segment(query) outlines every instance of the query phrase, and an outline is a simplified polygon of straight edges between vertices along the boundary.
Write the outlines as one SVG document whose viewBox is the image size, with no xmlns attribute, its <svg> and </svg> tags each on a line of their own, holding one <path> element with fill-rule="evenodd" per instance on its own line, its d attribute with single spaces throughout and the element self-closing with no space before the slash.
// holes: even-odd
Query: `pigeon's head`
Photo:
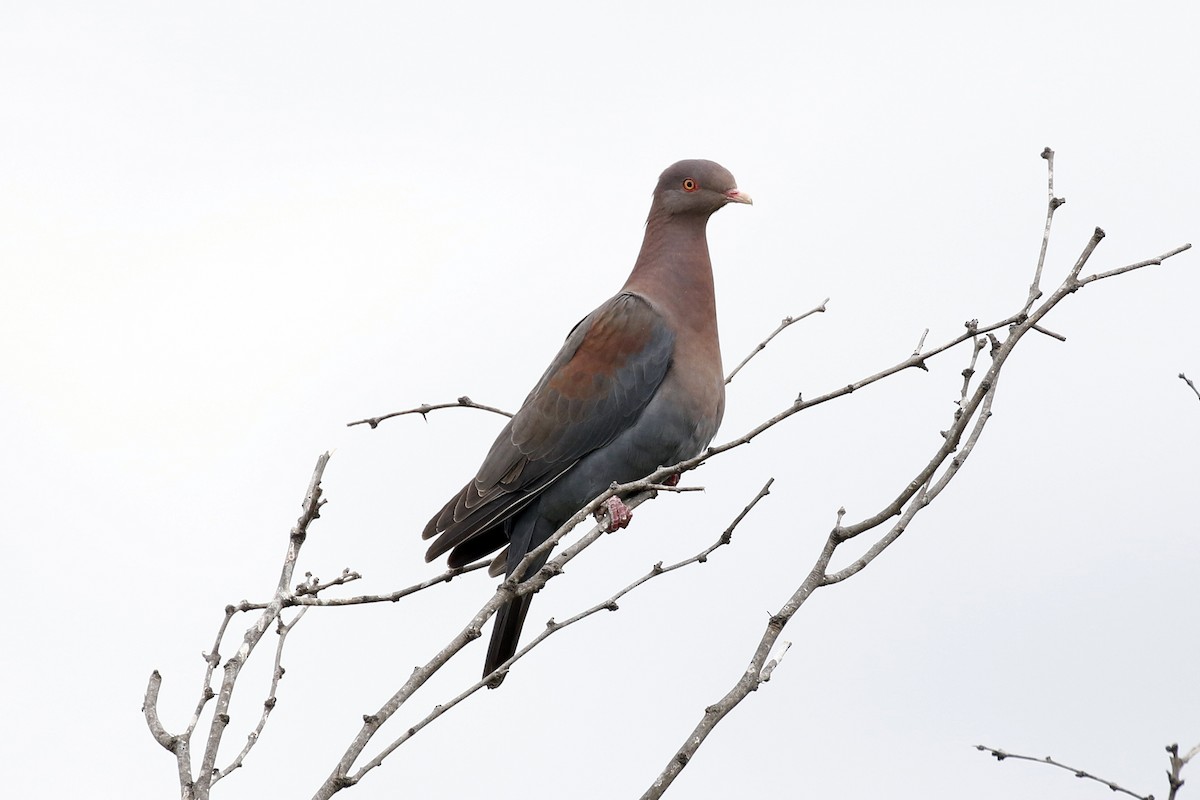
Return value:
<svg viewBox="0 0 1200 800">
<path fill-rule="evenodd" d="M 712 161 L 696 159 L 680 161 L 667 168 L 661 175 L 655 191 L 655 203 L 672 215 L 695 214 L 707 216 L 729 202 L 752 204 L 751 196 L 738 190 L 734 177 L 727 169 Z"/>
</svg>

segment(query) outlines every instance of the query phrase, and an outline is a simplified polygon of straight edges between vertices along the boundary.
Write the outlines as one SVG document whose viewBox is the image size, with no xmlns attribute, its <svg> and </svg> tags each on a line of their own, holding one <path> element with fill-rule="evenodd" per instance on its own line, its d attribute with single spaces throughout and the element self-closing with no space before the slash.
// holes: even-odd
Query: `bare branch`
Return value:
<svg viewBox="0 0 1200 800">
<path fill-rule="evenodd" d="M 1047 329 L 1041 326 L 1035 325 L 1032 329 L 1038 332 L 1062 342 L 1066 342 L 1066 337 L 1062 335 Z"/>
<path fill-rule="evenodd" d="M 703 486 L 689 486 L 671 485 L 663 483 L 649 484 L 646 488 L 651 491 L 658 492 L 682 493 L 693 492 L 703 492 L 707 489 Z"/>
<path fill-rule="evenodd" d="M 791 642 L 783 641 L 778 656 L 767 661 L 760 673 L 759 678 L 760 682 L 765 683 L 770 681 L 773 672 L 782 661 L 787 652 L 791 646 Z"/>
<path fill-rule="evenodd" d="M 1182 757 L 1178 755 L 1178 745 L 1173 743 L 1165 748 L 1168 753 L 1171 770 L 1167 774 L 1169 786 L 1168 800 L 1175 800 L 1179 789 L 1186 783 L 1181 777 L 1182 768 L 1194 757 L 1200 753 L 1200 744 L 1196 745 Z"/>
<path fill-rule="evenodd" d="M 1031 330 L 1064 341 L 1064 337 L 1042 326 L 1041 321 L 1061 300 L 1089 283 L 1161 262 L 1190 248 L 1185 244 L 1154 259 L 1079 278 L 1105 233 L 1098 227 L 1063 283 L 1046 299 L 1040 286 L 1054 211 L 1065 201 L 1053 194 L 1053 151 L 1047 148 L 1049 204 L 1039 259 L 1023 310 L 1012 316 L 981 328 L 976 319 L 965 323 L 966 331 L 940 346 L 925 350 L 926 329 L 911 356 L 877 373 L 805 402 L 800 395 L 790 406 L 737 439 L 708 449 L 694 458 L 658 470 L 638 481 L 614 485 L 581 509 L 540 546 L 530 551 L 512 573 L 520 576 L 536 560 L 556 549 L 565 536 L 615 496 L 632 508 L 662 492 L 703 491 L 703 487 L 674 485 L 680 475 L 714 456 L 745 444 L 797 412 L 845 395 L 911 367 L 928 369 L 925 361 L 971 339 L 973 348 L 952 421 L 934 455 L 884 509 L 852 525 L 843 525 L 846 512 L 841 508 L 809 573 L 769 622 L 744 673 L 718 703 L 705 709 L 702 719 L 643 798 L 659 797 L 698 750 L 710 731 L 739 703 L 769 679 L 790 644 L 768 660 L 786 624 L 816 589 L 844 581 L 861 571 L 898 538 L 917 515 L 943 491 L 971 453 L 990 417 L 1000 370 L 1021 338 Z M 450 571 L 389 594 L 336 598 L 317 597 L 324 590 L 360 579 L 359 573 L 344 569 L 339 577 L 323 583 L 307 572 L 304 582 L 288 590 L 309 522 L 319 517 L 321 476 L 329 454 L 318 461 L 301 517 L 291 534 L 279 584 L 271 601 L 228 606 L 211 652 L 205 655 L 207 667 L 202 693 L 184 736 L 172 736 L 159 720 L 156 705 L 162 678 L 156 670 L 149 679 L 144 706 L 147 725 L 158 744 L 176 754 L 184 797 L 207 800 L 211 785 L 240 767 L 265 728 L 283 672 L 280 662 L 285 636 L 310 606 L 336 606 L 391 602 L 489 565 L 484 561 Z M 379 729 L 452 657 L 480 635 L 484 623 L 512 598 L 540 591 L 563 567 L 606 533 L 596 526 L 566 546 L 526 581 L 507 578 L 453 639 L 409 677 L 376 713 L 363 716 L 363 726 L 314 797 L 326 798 L 355 783 L 420 730 L 507 671 L 515 663 L 552 634 L 604 610 L 616 610 L 619 598 L 655 577 L 693 563 L 703 563 L 714 550 L 729 543 L 733 529 L 770 490 L 770 480 L 715 543 L 690 558 L 665 568 L 658 562 L 648 573 L 606 600 L 558 624 L 551 618 L 545 630 L 498 668 L 403 732 L 371 761 L 355 769 L 355 764 Z M 275 671 L 261 716 L 238 756 L 222 771 L 215 770 L 216 755 L 229 720 L 228 711 L 236 677 L 273 619 L 278 626 Z M 212 678 L 220 661 L 220 645 L 234 613 L 261 609 L 257 622 L 247 630 L 236 654 L 225 662 L 220 692 L 213 692 Z M 854 563 L 837 572 L 828 571 L 838 546 L 893 519 L 898 518 Z M 192 784 L 189 751 L 191 736 L 208 703 L 216 699 L 200 773 Z M 456 403 L 428 404 L 347 424 L 375 427 L 385 419 L 447 408 L 474 408 L 512 417 L 507 412 L 460 397 Z M 827 300 L 796 318 L 786 317 L 727 377 L 727 384 L 781 332 L 799 320 L 826 310 Z M 976 360 L 990 339 L 992 365 L 976 382 Z M 1200 746 L 1182 758 L 1170 748 L 1174 777 Z M 280 611 L 293 605 L 301 608 L 290 624 L 284 624 Z M 1172 798 L 1183 781 L 1172 779 Z M 1180 373 L 1200 399 L 1200 391 Z M 1003 342 L 994 333 L 1006 329 Z"/>
<path fill-rule="evenodd" d="M 266 608 L 255 625 L 246 631 L 237 653 L 225 663 L 224 678 L 219 693 L 212 691 L 211 680 L 220 658 L 220 647 L 231 619 L 239 609 L 232 605 L 226 606 L 211 652 L 204 654 L 206 669 L 200 697 L 184 734 L 171 736 L 160 721 L 157 711 L 157 702 L 162 679 L 157 669 L 151 675 L 143 706 L 147 726 L 157 742 L 176 756 L 181 792 L 183 800 L 207 800 L 213 783 L 240 765 L 261 732 L 274 702 L 277 685 L 282 672 L 278 662 L 284 639 L 291 626 L 280 626 L 280 639 L 276 652 L 276 671 L 262 717 L 246 746 L 230 767 L 221 773 L 215 769 L 215 760 L 224 731 L 230 721 L 228 711 L 238 673 L 273 620 L 277 619 L 285 597 L 290 596 L 289 586 L 301 546 L 306 538 L 309 525 L 318 518 L 322 504 L 320 482 L 331 454 L 326 453 L 319 457 L 306 492 L 301 515 L 289 533 L 288 547 L 277 585 L 275 600 Z M 194 780 L 191 774 L 191 739 L 205 707 L 215 697 L 217 701 L 209 731 L 201 768 Z"/>
<path fill-rule="evenodd" d="M 466 644 L 481 635 L 482 626 L 508 598 L 538 591 L 551 579 L 562 571 L 562 567 L 604 534 L 599 528 L 594 528 L 527 580 L 520 582 L 510 578 L 447 646 L 422 667 L 417 668 L 401 688 L 375 713 L 364 716 L 364 725 L 316 797 L 326 797 L 354 782 L 349 770 L 377 729 L 399 709 L 409 697 Z M 713 455 L 739 446 L 799 411 L 853 391 L 940 353 L 978 333 L 978 325 L 973 321 L 967 324 L 967 333 L 942 346 L 912 357 L 873 376 L 807 402 L 800 401 L 737 440 L 708 450 L 697 457 L 658 470 L 640 481 L 613 486 L 581 509 L 545 542 L 529 552 L 512 573 L 518 575 L 544 553 L 552 550 L 563 537 L 586 519 L 610 497 L 621 496 L 630 507 L 636 507 L 654 494 L 639 494 L 663 483 L 665 479 L 694 468 Z M 319 600 L 311 604 L 334 605 L 367 602 L 367 597 L 344 600 Z M 984 331 L 1012 325 L 1014 319 L 1005 319 Z M 294 604 L 308 604 L 306 600 L 297 598 Z M 374 601 L 383 600 L 387 596 L 368 599 Z M 441 581 L 434 578 L 429 584 Z"/>
<path fill-rule="evenodd" d="M 863 569 L 906 530 L 915 515 L 935 499 L 954 477 L 971 453 L 991 415 L 991 408 L 998 380 L 995 380 L 979 405 L 974 427 L 966 442 L 939 479 L 931 484 L 932 476 L 923 484 L 901 518 L 886 534 L 877 541 L 856 561 L 844 569 L 825 576 L 823 585 L 828 585 L 842 581 Z"/>
<path fill-rule="evenodd" d="M 190 744 L 188 736 L 172 736 L 162 724 L 157 711 L 157 703 L 162 681 L 162 677 L 158 670 L 153 670 L 149 680 L 143 703 L 143 711 L 148 728 L 157 742 L 175 756 L 182 800 L 192 800 L 193 783 L 191 775 Z"/>
<path fill-rule="evenodd" d="M 915 514 L 930 503 L 955 475 L 973 448 L 991 413 L 990 408 L 1001 369 L 1023 336 L 1035 328 L 1059 302 L 1086 284 L 1077 277 L 1105 234 L 1097 228 L 1072 269 L 1054 293 L 1030 313 L 1032 299 L 1022 311 L 1003 323 L 980 330 L 974 320 L 966 324 L 967 332 L 934 353 L 972 337 L 976 339 L 971 365 L 964 372 L 964 385 L 953 425 L 944 434 L 941 448 L 890 504 L 874 515 L 850 526 L 843 525 L 845 509 L 838 510 L 837 521 L 809 574 L 776 615 L 771 618 L 747 669 L 719 702 L 707 707 L 700 721 L 642 797 L 646 800 L 660 797 L 687 764 L 718 722 L 759 686 L 766 656 L 787 623 L 812 593 L 823 586 L 838 583 L 859 572 L 903 532 Z M 856 562 L 840 572 L 830 574 L 826 570 L 835 551 L 841 543 L 874 528 L 895 515 L 901 519 Z M 868 379 L 805 404 L 799 397 L 792 407 L 740 439 L 705 452 L 707 457 L 747 442 L 757 434 L 803 408 L 824 401 L 911 366 L 922 366 L 923 355 L 915 354 L 903 362 Z M 983 345 L 978 333 L 987 333 L 992 343 L 992 364 L 968 399 L 968 392 L 976 358 Z M 950 461 L 941 478 L 934 482 L 934 477 L 958 447 L 967 425 L 974 419 L 974 428 L 962 451 Z M 1155 263 L 1184 250 L 1184 246 L 1156 259 L 1106 273 L 1105 277 Z M 1038 287 L 1042 266 L 1040 262 L 1029 296 L 1034 299 L 1042 296 Z M 1009 332 L 1001 343 L 990 332 L 1004 326 Z"/>
<path fill-rule="evenodd" d="M 863 569 L 874 557 L 898 538 L 914 516 L 932 500 L 928 493 L 930 479 L 936 470 L 954 450 L 966 425 L 979 412 L 977 432 L 990 415 L 990 404 L 999 370 L 1012 348 L 1008 347 L 993 356 L 994 363 L 972 399 L 956 413 L 956 419 L 945 437 L 945 442 L 933 459 L 910 485 L 912 493 L 893 502 L 895 512 L 879 514 L 849 528 L 842 525 L 845 509 L 838 509 L 837 521 L 808 576 L 779 611 L 769 621 L 747 669 L 721 700 L 707 707 L 699 723 L 687 736 L 683 745 L 643 795 L 643 800 L 660 797 L 689 762 L 717 724 L 771 674 L 766 659 L 783 629 L 812 593 L 823 586 L 839 582 Z M 837 546 L 899 512 L 899 508 L 913 493 L 915 497 L 897 524 L 877 542 L 863 559 L 840 573 L 828 574 L 828 566 Z M 968 453 L 964 452 L 955 458 L 943 479 L 948 482 L 958 470 Z M 1010 338 L 1019 337 L 1027 328 L 1017 328 Z M 968 441 L 972 446 L 978 435 Z"/>
<path fill-rule="evenodd" d="M 657 495 L 646 488 L 673 473 L 670 467 L 657 470 L 652 477 L 626 484 L 614 485 L 579 510 L 542 544 L 530 550 L 505 581 L 456 636 L 424 665 L 416 668 L 407 680 L 375 713 L 362 716 L 364 724 L 350 744 L 330 775 L 314 795 L 315 800 L 329 797 L 358 780 L 349 773 L 362 751 L 381 726 L 396 713 L 407 700 L 467 644 L 480 636 L 483 624 L 504 604 L 514 597 L 539 591 L 552 579 L 563 572 L 563 567 L 602 537 L 607 532 L 597 525 L 577 541 L 564 548 L 560 554 L 549 561 L 529 579 L 520 582 L 514 576 L 523 574 L 534 560 L 553 549 L 564 536 L 590 517 L 609 498 L 620 494 L 629 508 L 634 508 Z"/>
<path fill-rule="evenodd" d="M 982 403 L 989 402 L 995 375 L 1018 339 L 1040 321 L 1051 308 L 1079 286 L 1065 282 L 1055 295 L 1026 320 L 1017 315 L 982 328 L 974 320 L 966 323 L 966 332 L 945 344 L 910 357 L 883 371 L 807 402 L 799 398 L 791 406 L 738 439 L 710 449 L 692 459 L 661 469 L 641 480 L 611 487 L 574 515 L 543 544 L 528 553 L 513 574 L 521 574 L 536 558 L 556 547 L 559 541 L 610 497 L 621 495 L 632 508 L 654 494 L 638 494 L 663 483 L 665 479 L 694 468 L 714 455 L 739 446 L 801 410 L 844 395 L 933 357 L 968 339 L 1003 328 L 1011 328 L 1008 339 L 993 356 L 994 366 L 969 402 L 969 411 L 944 443 L 939 456 L 885 512 L 848 528 L 836 527 L 814 571 L 772 623 L 771 635 L 763 639 L 769 648 L 788 619 L 824 578 L 828 560 L 838 543 L 901 513 L 901 508 L 921 488 L 927 489 L 934 470 L 956 449 L 963 427 Z M 325 798 L 358 781 L 362 773 L 351 774 L 350 769 L 378 729 L 436 672 L 469 642 L 480 636 L 482 626 L 509 598 L 537 591 L 562 571 L 564 565 L 604 535 L 595 527 L 524 582 L 508 579 L 459 634 L 426 664 L 416 669 L 402 687 L 375 713 L 364 716 L 364 725 L 315 797 Z M 734 704 L 756 687 L 768 652 L 756 653 L 751 679 L 737 690 L 741 695 L 734 703 L 724 703 L 725 711 L 703 723 L 710 730 Z M 1081 269 L 1100 237 L 1094 237 L 1076 267 Z M 687 754 L 681 753 L 679 758 L 686 764 Z M 486 677 L 479 685 L 487 685 Z"/>
<path fill-rule="evenodd" d="M 149 729 L 152 735 L 159 744 L 169 751 L 174 752 L 177 737 L 168 733 L 162 724 L 157 712 L 157 701 L 161 687 L 162 678 L 158 670 L 154 670 L 149 678 L 142 709 Z"/>
<path fill-rule="evenodd" d="M 459 633 L 426 664 L 416 668 L 408 679 L 377 712 L 363 717 L 364 724 L 330 775 L 314 795 L 314 800 L 330 797 L 343 788 L 353 785 L 361 778 L 362 770 L 351 776 L 350 770 L 366 745 L 385 722 L 392 717 L 407 700 L 469 642 L 480 636 L 482 626 L 498 609 L 512 597 L 540 591 L 548 581 L 562 573 L 564 566 L 606 533 L 600 526 L 594 526 L 588 533 L 570 545 L 526 581 L 517 581 L 515 577 L 508 578 Z M 523 574 L 531 562 L 545 552 L 552 550 L 563 537 L 591 515 L 609 497 L 622 495 L 627 506 L 634 508 L 655 496 L 647 487 L 671 473 L 670 467 L 655 472 L 655 481 L 648 478 L 626 484 L 615 485 L 582 508 L 558 529 L 546 542 L 531 550 L 513 571 L 513 576 Z M 502 666 L 478 683 L 482 687 L 506 668 Z M 527 652 L 527 648 L 518 653 L 517 657 Z M 478 689 L 468 689 L 466 696 Z"/>
<path fill-rule="evenodd" d="M 969 364 L 962 372 L 963 382 L 959 400 L 955 402 L 959 409 L 956 413 L 955 420 L 960 415 L 967 401 L 971 380 L 975 374 L 975 368 L 979 354 L 986 345 L 987 340 L 983 337 L 977 337 L 973 342 L 973 348 Z"/>
<path fill-rule="evenodd" d="M 1030 287 L 1024 310 L 1027 314 L 1035 301 L 1041 297 L 1040 283 L 1050 236 L 1052 222 L 1055 210 L 1066 202 L 1064 198 L 1056 197 L 1054 193 L 1054 151 L 1047 146 L 1042 152 L 1041 157 L 1047 161 L 1048 177 L 1048 202 L 1046 219 L 1042 243 L 1033 281 Z"/>
<path fill-rule="evenodd" d="M 267 697 L 263 704 L 263 709 L 256 727 L 247 737 L 247 742 L 232 763 L 212 778 L 213 784 L 242 766 L 247 755 L 260 738 L 271 712 L 276 704 L 278 685 L 285 672 L 281 664 L 282 654 L 287 635 L 305 614 L 308 608 L 301 608 L 290 623 L 284 624 L 281 616 L 277 621 L 277 630 L 278 638 L 276 648 L 273 673 Z"/>
<path fill-rule="evenodd" d="M 924 345 L 930 330 L 929 328 L 925 328 L 920 336 L 917 344 L 914 349 L 912 355 L 915 356 L 919 355 Z M 922 369 L 927 369 L 924 364 L 920 364 Z"/>
<path fill-rule="evenodd" d="M 559 623 L 552 619 L 548 621 L 546 627 L 531 641 L 489 675 L 484 677 L 447 702 L 438 705 L 422 719 L 386 746 L 377 756 L 346 779 L 347 785 L 355 784 L 363 778 L 367 772 L 381 765 L 390 754 L 438 718 L 492 682 L 496 676 L 504 673 L 517 661 L 554 634 L 602 611 L 618 611 L 618 600 L 650 580 L 694 563 L 704 563 L 715 550 L 730 543 L 735 529 L 756 505 L 769 494 L 775 478 L 771 478 L 723 532 L 715 542 L 691 557 L 665 567 L 658 561 L 647 573 L 605 600 Z"/>
<path fill-rule="evenodd" d="M 152 671 L 143 705 L 143 711 L 150 731 L 158 743 L 176 755 L 178 776 L 181 788 L 181 796 L 186 800 L 194 797 L 195 786 L 191 773 L 191 738 L 206 705 L 216 695 L 211 686 L 212 675 L 220 659 L 219 652 L 221 642 L 236 609 L 226 605 L 225 614 L 217 632 L 211 652 L 203 654 L 206 665 L 200 696 L 187 726 L 182 734 L 170 735 L 161 722 L 157 710 L 157 702 L 162 680 L 161 675 L 157 670 Z"/>
<path fill-rule="evenodd" d="M 228 713 L 234 688 L 240 671 L 269 626 L 277 619 L 285 599 L 290 596 L 290 586 L 298 555 L 307 535 L 308 526 L 317 519 L 322 505 L 320 481 L 331 454 L 325 453 L 319 457 L 307 490 L 300 517 L 290 532 L 288 546 L 278 583 L 275 598 L 246 632 L 237 653 L 225 662 L 223 680 L 217 697 L 201 767 L 195 781 L 195 795 L 198 800 L 207 800 L 212 782 L 218 775 L 215 766 L 218 749 L 230 718 Z"/>
<path fill-rule="evenodd" d="M 1186 243 L 1151 259 L 1134 263 L 1079 279 L 1078 284 L 1082 286 L 1095 281 L 1108 278 L 1141 268 L 1160 265 L 1167 259 L 1191 249 L 1191 243 Z M 1097 228 L 1099 235 L 1103 238 L 1103 231 Z"/>
<path fill-rule="evenodd" d="M 772 616 L 749 664 L 737 682 L 720 701 L 707 707 L 700 721 L 690 733 L 662 771 L 642 796 L 642 800 L 650 800 L 661 797 L 678 775 L 686 766 L 712 730 L 739 702 L 760 686 L 767 657 L 785 624 L 818 586 L 836 546 L 835 537 L 830 534 L 813 570 L 779 612 Z"/>
<path fill-rule="evenodd" d="M 453 403 L 423 404 L 417 407 L 370 418 L 363 419 L 347 423 L 347 427 L 356 425 L 367 424 L 373 429 L 377 427 L 380 422 L 395 417 L 414 414 L 419 414 L 424 418 L 432 411 L 450 408 L 471 408 L 490 412 L 511 418 L 513 414 L 498 408 L 476 403 L 466 396 L 461 396 Z"/>
<path fill-rule="evenodd" d="M 766 348 L 773 338 L 791 325 L 817 313 L 822 313 L 826 311 L 826 306 L 830 299 L 827 297 L 817 306 L 796 317 L 785 317 L 777 328 L 755 347 L 730 373 L 724 382 L 728 385 L 740 371 L 744 367 L 760 352 Z"/>
<path fill-rule="evenodd" d="M 1188 378 L 1185 374 L 1181 372 L 1178 377 L 1186 383 L 1192 390 L 1196 394 L 1198 399 L 1200 399 L 1200 390 L 1198 390 L 1196 386 L 1191 379 Z"/>
<path fill-rule="evenodd" d="M 220 662 L 220 654 L 221 644 L 226 633 L 230 622 L 237 609 L 228 604 L 224 609 L 225 614 L 216 634 L 212 648 L 208 653 L 202 654 L 206 664 L 206 669 L 201 688 L 200 696 L 194 709 L 193 714 L 183 735 L 190 741 L 193 732 L 197 726 L 207 703 L 215 697 L 215 692 L 212 687 L 212 677 L 216 668 Z"/>
<path fill-rule="evenodd" d="M 336 607 L 388 602 L 395 602 L 405 597 L 428 588 L 448 582 L 460 575 L 486 568 L 490 565 L 490 561 L 484 560 L 462 567 L 448 569 L 438 575 L 402 589 L 385 594 L 374 594 L 340 598 L 322 598 L 313 596 L 311 592 L 305 595 L 294 595 L 284 600 L 284 608 L 300 606 L 329 607 Z M 263 609 L 269 606 L 270 602 L 255 602 L 243 601 L 232 607 L 237 611 L 245 611 Z"/>
<path fill-rule="evenodd" d="M 1115 783 L 1061 763 L 1048 756 L 1044 758 L 1039 758 L 1009 753 L 1002 750 L 976 744 L 975 749 L 988 752 L 999 761 L 1010 759 L 1030 761 L 1037 763 L 1042 763 L 1057 767 L 1073 773 L 1077 778 L 1088 779 L 1101 783 L 1114 792 L 1124 793 L 1139 800 L 1154 800 L 1153 795 L 1140 795 Z"/>
<path fill-rule="evenodd" d="M 998 375 L 993 379 L 988 390 L 979 404 L 974 426 L 966 441 L 960 448 L 956 457 L 951 460 L 950 464 L 940 478 L 930 484 L 926 484 L 923 505 L 928 505 L 940 494 L 957 473 L 970 455 L 979 439 L 986 424 L 992 415 L 991 408 L 998 384 L 999 379 Z"/>
<path fill-rule="evenodd" d="M 305 573 L 306 580 L 295 587 L 294 594 L 298 596 L 308 595 L 315 596 L 321 592 L 333 586 L 341 585 L 361 579 L 361 574 L 348 568 L 344 568 L 341 574 L 336 578 L 326 582 L 321 582 L 309 572 Z"/>
<path fill-rule="evenodd" d="M 1072 281 L 1076 279 L 1094 251 L 1100 242 L 1105 238 L 1106 234 L 1101 227 L 1096 227 L 1092 236 L 1087 243 L 1069 274 L 1068 281 Z"/>
<path fill-rule="evenodd" d="M 822 585 L 831 585 L 845 580 L 861 571 L 898 538 L 906 530 L 917 513 L 932 502 L 955 476 L 972 451 L 991 415 L 991 408 L 998 382 L 998 376 L 992 381 L 974 415 L 976 422 L 966 442 L 938 480 L 932 483 L 932 471 L 922 484 L 898 521 L 857 560 L 842 570 L 824 576 Z M 843 537 L 850 538 L 853 534 L 852 530 L 842 527 L 839 516 L 839 526 Z M 978 344 L 983 340 L 978 338 L 972 360 L 972 365 L 979 351 Z M 956 420 L 962 413 L 962 406 L 956 413 Z"/>
</svg>

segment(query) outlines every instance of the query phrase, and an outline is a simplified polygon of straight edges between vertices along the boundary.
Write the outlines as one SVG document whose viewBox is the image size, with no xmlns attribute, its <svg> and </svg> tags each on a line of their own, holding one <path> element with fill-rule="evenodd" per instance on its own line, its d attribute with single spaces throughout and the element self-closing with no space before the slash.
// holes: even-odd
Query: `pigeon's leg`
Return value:
<svg viewBox="0 0 1200 800">
<path fill-rule="evenodd" d="M 595 515 L 605 532 L 610 532 L 624 528 L 628 525 L 632 518 L 632 512 L 619 498 L 614 496 L 606 500 L 597 510 Z"/>
</svg>

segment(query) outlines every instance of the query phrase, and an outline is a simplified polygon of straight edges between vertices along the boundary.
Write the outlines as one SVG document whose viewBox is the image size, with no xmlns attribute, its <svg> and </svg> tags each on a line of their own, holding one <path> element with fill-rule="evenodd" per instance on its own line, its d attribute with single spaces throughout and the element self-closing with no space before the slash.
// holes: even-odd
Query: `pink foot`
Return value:
<svg viewBox="0 0 1200 800">
<path fill-rule="evenodd" d="M 670 476 L 665 480 L 663 481 L 663 485 L 672 487 L 677 486 L 680 480 L 680 474 L 677 473 Z"/>
<path fill-rule="evenodd" d="M 617 497 L 611 497 L 602 504 L 595 515 L 605 532 L 610 532 L 624 528 L 628 525 L 632 518 L 632 511 Z"/>
</svg>

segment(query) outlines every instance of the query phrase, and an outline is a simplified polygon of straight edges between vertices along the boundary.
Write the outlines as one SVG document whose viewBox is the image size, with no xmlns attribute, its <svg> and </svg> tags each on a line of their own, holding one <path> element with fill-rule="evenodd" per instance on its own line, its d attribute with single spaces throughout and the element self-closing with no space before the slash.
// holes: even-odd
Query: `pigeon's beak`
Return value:
<svg viewBox="0 0 1200 800">
<path fill-rule="evenodd" d="M 731 189 L 724 194 L 730 202 L 733 202 L 747 204 L 753 204 L 752 198 L 748 194 L 737 189 Z"/>
</svg>

